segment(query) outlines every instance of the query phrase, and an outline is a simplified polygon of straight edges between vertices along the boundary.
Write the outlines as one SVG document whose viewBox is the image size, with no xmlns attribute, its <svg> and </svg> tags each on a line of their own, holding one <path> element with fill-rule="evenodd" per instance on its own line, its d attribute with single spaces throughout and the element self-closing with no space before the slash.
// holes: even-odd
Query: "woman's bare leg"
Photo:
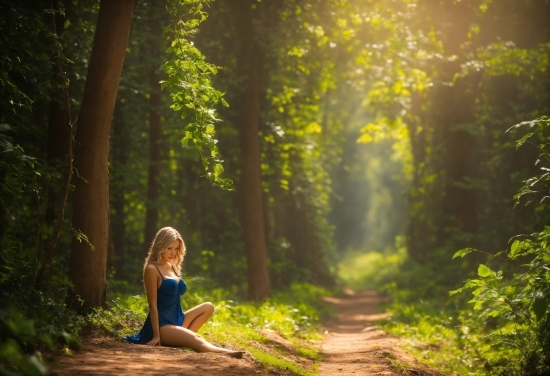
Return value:
<svg viewBox="0 0 550 376">
<path fill-rule="evenodd" d="M 198 352 L 211 352 L 222 353 L 237 358 L 242 358 L 243 353 L 240 351 L 235 351 L 218 347 L 208 342 L 199 335 L 189 329 L 173 325 L 165 325 L 160 328 L 161 343 L 163 346 L 180 347 L 185 347 L 190 348 Z"/>
<path fill-rule="evenodd" d="M 196 333 L 202 326 L 212 315 L 214 311 L 214 307 L 212 303 L 208 302 L 199 305 L 185 312 L 184 319 L 181 327 L 186 328 Z"/>
</svg>

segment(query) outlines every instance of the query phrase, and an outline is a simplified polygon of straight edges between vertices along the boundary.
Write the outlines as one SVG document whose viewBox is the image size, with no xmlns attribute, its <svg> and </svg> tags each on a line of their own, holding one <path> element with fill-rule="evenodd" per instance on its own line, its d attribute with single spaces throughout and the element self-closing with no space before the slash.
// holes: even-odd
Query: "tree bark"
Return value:
<svg viewBox="0 0 550 376">
<path fill-rule="evenodd" d="M 237 56 L 238 76 L 243 82 L 241 91 L 238 97 L 238 106 L 240 126 L 239 131 L 241 154 L 241 171 L 239 189 L 240 196 L 239 200 L 241 220 L 244 236 L 244 244 L 246 253 L 248 270 L 248 298 L 252 300 L 261 300 L 267 298 L 270 293 L 270 285 L 267 264 L 267 248 L 264 224 L 262 180 L 261 175 L 261 158 L 259 136 L 260 109 L 262 58 L 261 48 L 257 40 L 253 20 L 254 14 L 252 10 L 252 4 L 260 4 L 255 1 L 245 0 L 234 1 L 232 8 L 240 43 Z"/>
<path fill-rule="evenodd" d="M 125 278 L 124 264 L 126 245 L 125 236 L 126 232 L 124 211 L 125 203 L 124 197 L 126 184 L 124 171 L 127 160 L 129 138 L 127 135 L 127 129 L 122 102 L 118 100 L 114 110 L 114 115 L 112 123 L 113 130 L 112 134 L 111 161 L 112 168 L 115 172 L 110 180 L 110 188 L 111 218 L 110 216 L 112 255 L 109 259 L 114 267 L 117 278 Z"/>
<path fill-rule="evenodd" d="M 73 285 L 67 296 L 67 304 L 80 311 L 93 307 L 104 306 L 106 299 L 106 260 L 108 243 L 109 217 L 108 164 L 110 127 L 131 23 L 134 4 L 134 0 L 101 0 L 97 24 L 78 123 L 76 138 L 75 164 L 77 175 L 75 186 L 73 209 L 73 228 L 87 236 L 90 243 L 94 246 L 94 250 L 86 243 L 74 238 L 71 247 L 69 278 Z M 78 296 L 82 301 L 78 302 Z"/>
</svg>

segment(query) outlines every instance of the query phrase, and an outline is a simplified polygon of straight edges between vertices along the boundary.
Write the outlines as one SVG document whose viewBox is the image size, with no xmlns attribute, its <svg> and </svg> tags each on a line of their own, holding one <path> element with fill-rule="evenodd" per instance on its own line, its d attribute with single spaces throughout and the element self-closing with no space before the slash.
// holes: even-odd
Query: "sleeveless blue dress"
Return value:
<svg viewBox="0 0 550 376">
<path fill-rule="evenodd" d="M 158 271 L 161 276 L 162 280 L 161 284 L 157 291 L 157 306 L 159 318 L 159 327 L 166 325 L 174 325 L 181 326 L 184 320 L 184 314 L 180 302 L 180 295 L 184 294 L 187 288 L 186 282 L 180 278 L 179 282 L 173 279 L 164 279 L 157 266 Z M 122 339 L 135 344 L 145 344 L 153 339 L 153 330 L 149 313 L 140 332 L 136 334 L 124 337 Z"/>
</svg>

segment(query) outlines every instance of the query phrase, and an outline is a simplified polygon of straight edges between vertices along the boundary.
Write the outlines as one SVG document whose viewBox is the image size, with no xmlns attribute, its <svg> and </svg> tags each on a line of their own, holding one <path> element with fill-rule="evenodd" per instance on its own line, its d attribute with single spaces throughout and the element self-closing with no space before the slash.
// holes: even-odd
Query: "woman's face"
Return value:
<svg viewBox="0 0 550 376">
<path fill-rule="evenodd" d="M 161 259 L 165 264 L 168 263 L 172 263 L 172 260 L 174 260 L 177 254 L 180 250 L 180 244 L 179 240 L 175 240 L 175 241 L 168 245 L 169 246 L 162 251 L 161 250 L 160 256 L 161 254 Z"/>
</svg>

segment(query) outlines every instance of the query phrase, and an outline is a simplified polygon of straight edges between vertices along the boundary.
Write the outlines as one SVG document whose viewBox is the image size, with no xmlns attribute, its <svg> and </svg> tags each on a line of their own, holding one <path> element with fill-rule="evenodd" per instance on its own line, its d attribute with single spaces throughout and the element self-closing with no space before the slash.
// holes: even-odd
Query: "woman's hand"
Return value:
<svg viewBox="0 0 550 376">
<path fill-rule="evenodd" d="M 156 336 L 158 337 L 153 337 L 153 339 L 151 341 L 147 342 L 147 345 L 152 346 L 158 345 L 159 346 L 161 345 L 160 336 Z"/>
</svg>

